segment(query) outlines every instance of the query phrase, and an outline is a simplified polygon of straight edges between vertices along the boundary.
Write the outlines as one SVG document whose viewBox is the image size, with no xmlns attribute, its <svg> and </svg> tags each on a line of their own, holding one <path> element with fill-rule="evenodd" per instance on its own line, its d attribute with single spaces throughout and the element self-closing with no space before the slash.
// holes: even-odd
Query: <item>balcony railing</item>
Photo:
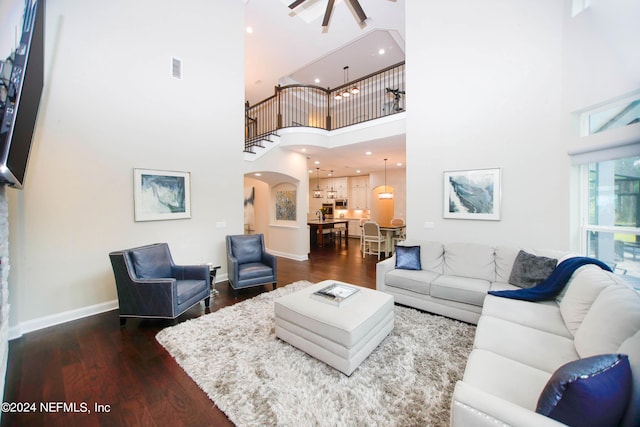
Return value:
<svg viewBox="0 0 640 427">
<path fill-rule="evenodd" d="M 265 136 L 283 128 L 301 126 L 330 130 L 337 129 L 405 111 L 405 63 L 401 62 L 377 72 L 332 89 L 315 86 L 299 85 L 277 86 L 274 95 L 252 106 L 247 103 L 245 118 L 245 151 L 251 151 L 251 147 L 258 144 Z M 336 100 L 336 95 L 347 91 L 348 95 Z M 358 93 L 354 94 L 349 90 L 358 88 Z"/>
</svg>

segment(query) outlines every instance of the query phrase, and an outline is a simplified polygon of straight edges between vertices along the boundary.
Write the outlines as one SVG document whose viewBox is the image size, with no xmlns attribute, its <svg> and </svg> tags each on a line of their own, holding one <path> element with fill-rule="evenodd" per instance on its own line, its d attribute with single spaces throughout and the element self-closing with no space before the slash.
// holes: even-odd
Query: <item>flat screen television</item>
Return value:
<svg viewBox="0 0 640 427">
<path fill-rule="evenodd" d="M 44 0 L 26 1 L 22 32 L 19 45 L 4 62 L 2 76 L 3 92 L 0 101 L 0 116 L 2 120 L 0 124 L 0 183 L 9 185 L 15 188 L 23 189 L 25 176 L 44 83 L 44 29 L 45 13 Z"/>
</svg>

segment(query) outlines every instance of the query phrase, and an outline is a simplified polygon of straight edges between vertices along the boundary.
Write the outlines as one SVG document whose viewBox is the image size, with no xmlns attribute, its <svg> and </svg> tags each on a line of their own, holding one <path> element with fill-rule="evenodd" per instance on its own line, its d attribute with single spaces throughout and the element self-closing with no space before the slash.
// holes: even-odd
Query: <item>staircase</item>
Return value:
<svg viewBox="0 0 640 427">
<path fill-rule="evenodd" d="M 245 140 L 244 159 L 247 161 L 255 161 L 280 143 L 280 136 L 275 132 L 270 132 Z"/>
</svg>

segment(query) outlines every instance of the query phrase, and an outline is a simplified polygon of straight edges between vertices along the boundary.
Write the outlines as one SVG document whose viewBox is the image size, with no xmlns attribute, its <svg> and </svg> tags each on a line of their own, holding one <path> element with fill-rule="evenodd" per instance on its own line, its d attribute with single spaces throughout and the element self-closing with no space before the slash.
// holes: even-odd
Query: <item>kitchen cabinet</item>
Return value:
<svg viewBox="0 0 640 427">
<path fill-rule="evenodd" d="M 349 237 L 355 237 L 359 238 L 360 236 L 361 230 L 360 225 L 360 221 L 359 219 L 355 219 L 353 220 L 349 220 Z"/>
<path fill-rule="evenodd" d="M 349 197 L 348 190 L 348 178 L 346 177 L 342 177 L 340 178 L 336 178 L 334 181 L 334 188 L 337 192 L 337 198 L 341 198 L 342 199 L 347 198 Z"/>
<path fill-rule="evenodd" d="M 336 191 L 336 198 L 348 198 L 348 182 L 347 177 L 343 177 L 339 178 L 326 178 L 320 179 L 320 186 L 323 191 L 323 199 L 326 201 L 334 200 L 327 197 L 327 193 L 333 188 L 334 191 Z"/>
<path fill-rule="evenodd" d="M 349 194 L 348 187 L 348 181 L 346 177 L 340 178 L 323 178 L 318 181 L 317 179 L 309 179 L 309 212 L 314 213 L 321 208 L 323 203 L 330 203 L 335 200 L 332 198 L 328 198 L 328 192 L 333 188 L 336 192 L 336 199 L 343 199 L 348 198 Z M 322 193 L 322 198 L 313 198 L 313 192 L 318 185 Z"/>
<path fill-rule="evenodd" d="M 350 177 L 349 186 L 349 209 L 368 209 L 369 180 L 369 176 Z"/>
</svg>

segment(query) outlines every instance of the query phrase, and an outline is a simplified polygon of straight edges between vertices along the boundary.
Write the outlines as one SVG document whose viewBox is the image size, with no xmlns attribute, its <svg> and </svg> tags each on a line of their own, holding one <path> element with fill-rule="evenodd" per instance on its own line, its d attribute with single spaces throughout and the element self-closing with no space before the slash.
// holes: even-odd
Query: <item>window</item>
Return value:
<svg viewBox="0 0 640 427">
<path fill-rule="evenodd" d="M 585 251 L 588 256 L 594 257 L 610 264 L 619 273 L 640 277 L 640 156 L 596 162 L 583 165 L 584 179 L 588 185 L 586 201 L 583 214 L 584 221 L 583 232 Z"/>
<path fill-rule="evenodd" d="M 640 95 L 636 94 L 614 102 L 608 103 L 601 107 L 590 110 L 581 114 L 581 136 L 593 135 L 602 132 L 618 128 L 635 124 L 640 122 Z"/>
</svg>

